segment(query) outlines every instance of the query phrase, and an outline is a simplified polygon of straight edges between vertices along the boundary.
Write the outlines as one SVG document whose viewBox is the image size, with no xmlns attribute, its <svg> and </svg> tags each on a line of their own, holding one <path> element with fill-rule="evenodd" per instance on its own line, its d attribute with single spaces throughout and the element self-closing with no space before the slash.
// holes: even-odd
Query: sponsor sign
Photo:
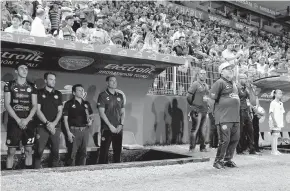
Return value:
<svg viewBox="0 0 290 191">
<path fill-rule="evenodd" d="M 90 65 L 94 62 L 94 59 L 88 57 L 78 56 L 64 56 L 66 57 L 61 57 L 58 62 L 61 67 L 67 70 L 79 70 L 86 67 Z"/>
<path fill-rule="evenodd" d="M 15 105 L 14 107 L 13 105 L 13 110 L 16 111 L 29 111 L 30 109 L 30 107 L 28 106 L 19 105 Z"/>
<path fill-rule="evenodd" d="M 54 39 L 35 37 L 28 37 L 24 35 L 18 35 L 1 32 L 1 35 L 12 41 L 5 40 L 1 42 L 2 47 L 1 52 L 1 64 L 5 67 L 14 67 L 19 64 L 24 64 L 31 68 L 48 71 L 70 72 L 86 74 L 96 74 L 109 75 L 113 74 L 117 76 L 140 78 L 146 79 L 149 78 L 153 79 L 165 69 L 169 67 L 182 65 L 186 62 L 185 58 L 149 52 L 139 52 L 135 50 L 124 49 L 109 45 L 97 45 L 84 44 L 77 42 L 71 42 Z M 150 67 L 143 65 L 150 63 Z"/>
</svg>

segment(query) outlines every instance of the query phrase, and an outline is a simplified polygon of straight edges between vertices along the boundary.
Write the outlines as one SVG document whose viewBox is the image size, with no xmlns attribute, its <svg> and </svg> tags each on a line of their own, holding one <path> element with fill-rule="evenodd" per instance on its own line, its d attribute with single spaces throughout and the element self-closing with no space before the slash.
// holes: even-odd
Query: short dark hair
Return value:
<svg viewBox="0 0 290 191">
<path fill-rule="evenodd" d="M 21 64 L 16 64 L 15 66 L 15 70 L 18 70 L 19 67 L 23 65 L 27 67 L 27 65 L 23 64 L 19 63 Z"/>
<path fill-rule="evenodd" d="M 31 24 L 32 23 L 28 20 L 24 20 L 22 23 L 23 26 L 26 22 L 27 22 Z"/>
<path fill-rule="evenodd" d="M 110 78 L 114 77 L 115 78 L 117 77 L 115 75 L 111 75 L 106 77 L 106 81 L 107 83 L 110 79 Z"/>
<path fill-rule="evenodd" d="M 82 87 L 83 89 L 83 85 L 81 84 L 75 84 L 72 88 L 72 93 L 75 92 L 76 92 L 76 88 L 78 87 Z"/>
<path fill-rule="evenodd" d="M 87 23 L 89 22 L 85 19 L 81 21 L 81 25 L 83 25 L 83 23 Z"/>
<path fill-rule="evenodd" d="M 50 75 L 54 75 L 56 78 L 56 74 L 51 72 L 46 72 L 44 75 L 44 79 L 46 80 L 49 74 Z"/>
</svg>

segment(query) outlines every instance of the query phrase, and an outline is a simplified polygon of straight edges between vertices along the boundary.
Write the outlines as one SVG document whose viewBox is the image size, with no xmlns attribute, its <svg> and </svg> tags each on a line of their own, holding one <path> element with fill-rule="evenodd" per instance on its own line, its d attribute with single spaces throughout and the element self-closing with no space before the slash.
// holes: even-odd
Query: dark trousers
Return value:
<svg viewBox="0 0 290 191">
<path fill-rule="evenodd" d="M 77 165 L 78 166 L 82 165 L 86 165 L 87 150 L 86 152 L 89 136 L 89 128 L 85 128 L 84 130 L 72 129 L 71 130 L 71 131 L 75 137 L 73 139 L 73 143 L 69 144 L 68 151 L 68 164 L 69 166 L 73 166 Z"/>
<path fill-rule="evenodd" d="M 41 159 L 45 148 L 48 142 L 50 145 L 51 153 L 52 165 L 50 166 L 55 167 L 59 166 L 58 165 L 59 159 L 59 146 L 61 129 L 60 128 L 56 128 L 56 131 L 54 135 L 53 135 L 48 131 L 44 125 L 41 125 L 37 127 L 36 132 L 37 132 L 36 137 L 37 138 L 36 143 L 36 147 L 34 155 L 34 167 L 35 169 L 39 169 L 41 166 Z"/>
<path fill-rule="evenodd" d="M 102 130 L 101 137 L 101 142 L 99 158 L 98 164 L 108 164 L 108 157 L 109 149 L 112 142 L 113 154 L 113 162 L 115 163 L 119 163 L 121 160 L 122 142 L 123 134 L 122 130 L 119 134 L 114 134 L 109 130 Z"/>
<path fill-rule="evenodd" d="M 199 113 L 195 111 L 191 111 L 190 116 L 191 114 L 192 123 L 192 127 L 190 131 L 190 150 L 191 150 L 195 149 L 197 137 L 198 134 L 199 136 L 200 146 L 200 150 L 205 149 L 205 141 L 206 125 L 208 116 L 207 113 Z"/>
<path fill-rule="evenodd" d="M 257 115 L 254 115 L 253 118 L 253 122 L 252 120 L 253 126 L 254 142 L 254 146 L 256 150 L 259 150 L 259 130 L 260 132 L 259 125 L 259 119 Z"/>
<path fill-rule="evenodd" d="M 252 120 L 250 116 L 249 110 L 240 110 L 240 139 L 237 148 L 237 153 L 241 153 L 247 149 L 247 147 L 249 147 L 251 152 L 255 150 L 254 141 L 254 132 L 252 122 Z"/>
<path fill-rule="evenodd" d="M 240 123 L 222 123 L 218 125 L 217 124 L 217 128 L 219 140 L 219 146 L 217 152 L 215 161 L 220 161 L 225 160 L 223 161 L 228 161 L 232 159 L 236 148 L 239 141 L 240 135 Z"/>
<path fill-rule="evenodd" d="M 213 114 L 211 113 L 209 113 L 209 117 L 211 125 L 210 130 L 210 147 L 213 148 L 218 148 L 218 137 L 217 128 L 215 124 L 215 120 Z"/>
</svg>

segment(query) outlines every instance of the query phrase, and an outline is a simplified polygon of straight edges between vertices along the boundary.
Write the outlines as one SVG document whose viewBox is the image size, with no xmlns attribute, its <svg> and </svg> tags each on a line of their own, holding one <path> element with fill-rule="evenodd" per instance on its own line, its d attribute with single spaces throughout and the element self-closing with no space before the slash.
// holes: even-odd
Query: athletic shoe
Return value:
<svg viewBox="0 0 290 191">
<path fill-rule="evenodd" d="M 217 169 L 225 169 L 224 164 L 224 163 L 220 161 L 216 161 L 215 163 L 214 161 L 213 167 L 215 167 Z"/>
<path fill-rule="evenodd" d="M 236 168 L 238 166 L 232 161 L 225 161 L 224 164 L 224 166 L 232 168 Z"/>
</svg>

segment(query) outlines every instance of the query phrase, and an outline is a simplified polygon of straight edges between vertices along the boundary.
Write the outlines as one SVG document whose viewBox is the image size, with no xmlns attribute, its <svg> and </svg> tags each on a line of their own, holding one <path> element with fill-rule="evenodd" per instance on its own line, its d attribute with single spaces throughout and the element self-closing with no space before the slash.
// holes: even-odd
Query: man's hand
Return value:
<svg viewBox="0 0 290 191">
<path fill-rule="evenodd" d="M 123 127 L 123 125 L 118 125 L 117 128 L 117 133 L 120 133 L 122 131 Z"/>
<path fill-rule="evenodd" d="M 47 125 L 47 129 L 51 132 L 52 135 L 54 135 L 56 131 L 55 127 L 56 125 L 53 121 L 52 123 L 48 123 Z"/>
<path fill-rule="evenodd" d="M 16 121 L 20 129 L 25 129 L 27 127 L 23 126 L 22 121 L 22 120 L 24 120 L 20 118 Z"/>
<path fill-rule="evenodd" d="M 75 137 L 70 131 L 66 134 L 68 135 L 68 139 L 70 143 L 73 143 L 73 138 Z"/>
<path fill-rule="evenodd" d="M 110 125 L 109 128 L 112 133 L 118 133 L 116 128 L 112 125 Z"/>
<path fill-rule="evenodd" d="M 25 119 L 21 119 L 20 126 L 22 126 L 24 130 L 25 129 L 27 128 L 27 124 L 28 124 L 30 120 L 29 121 L 26 117 Z"/>
<path fill-rule="evenodd" d="M 93 118 L 89 117 L 88 122 L 88 126 L 91 126 L 93 122 Z"/>
</svg>

